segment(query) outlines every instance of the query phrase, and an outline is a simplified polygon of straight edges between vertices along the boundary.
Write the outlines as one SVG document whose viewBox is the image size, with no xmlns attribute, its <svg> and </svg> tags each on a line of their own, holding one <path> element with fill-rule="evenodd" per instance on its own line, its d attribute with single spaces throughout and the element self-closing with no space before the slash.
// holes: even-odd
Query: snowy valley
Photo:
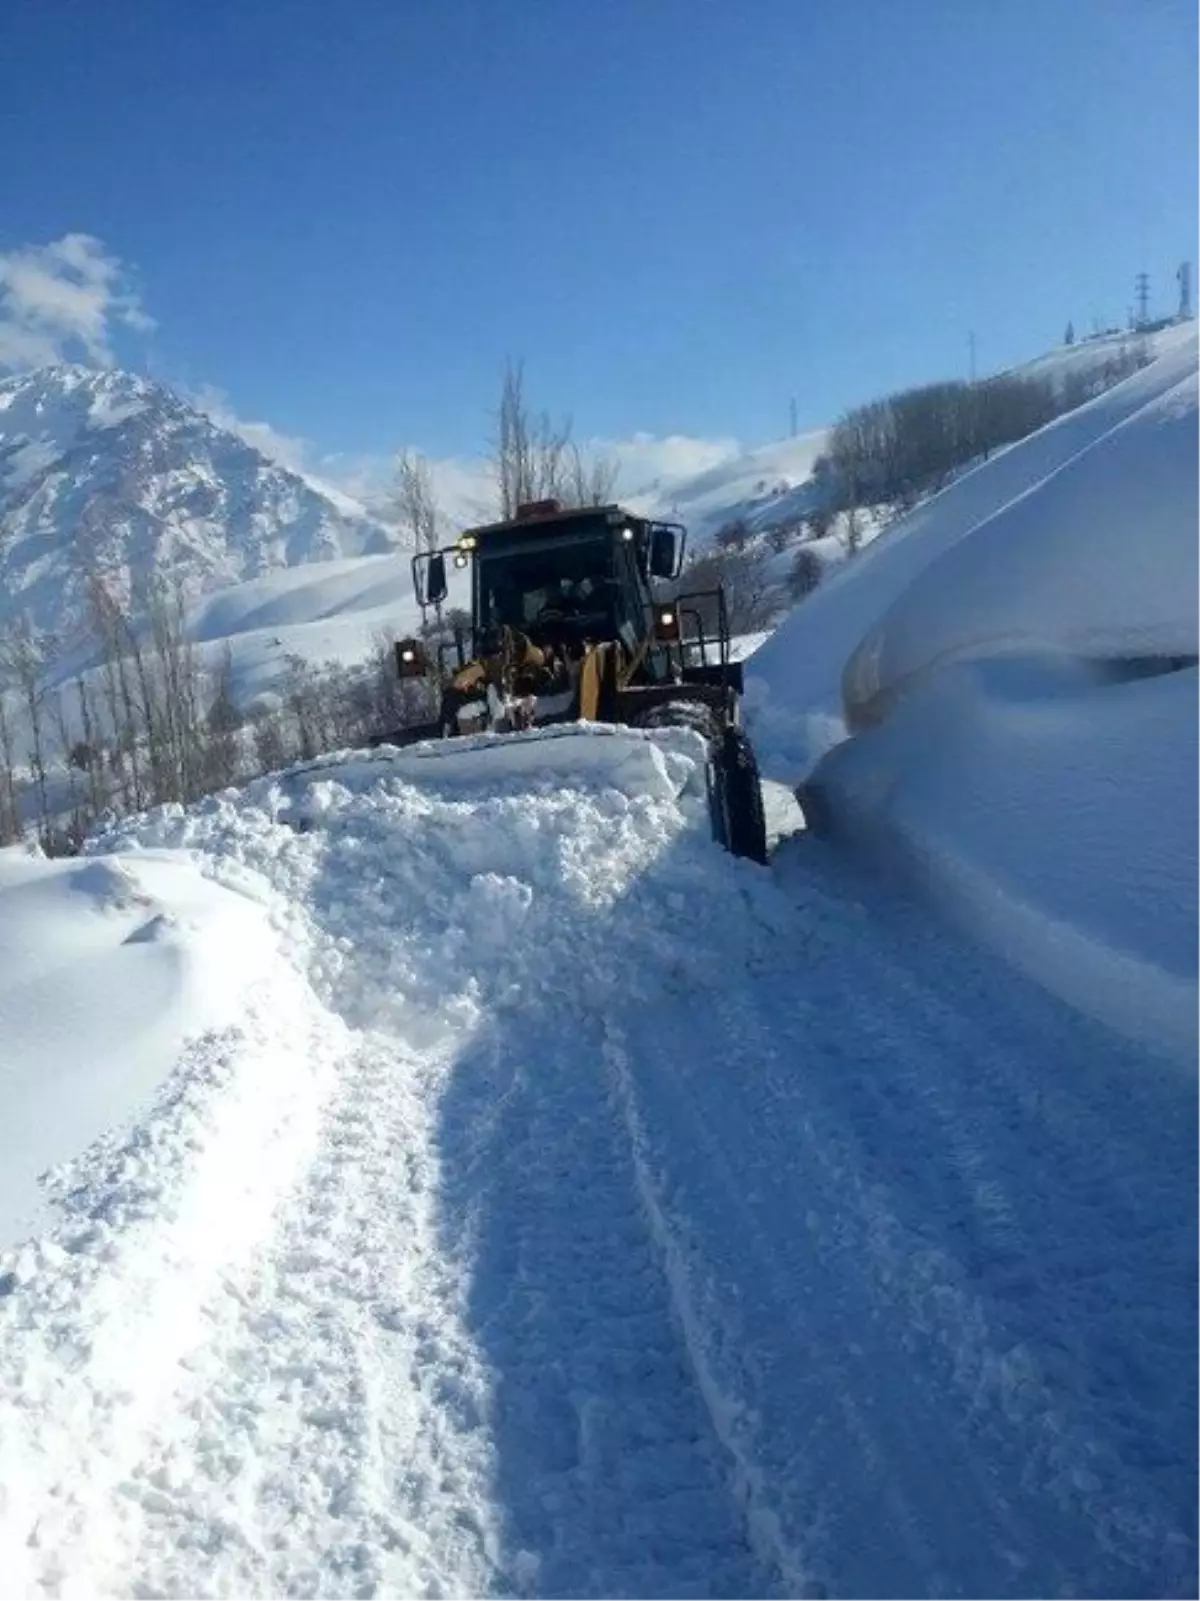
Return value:
<svg viewBox="0 0 1200 1601">
<path fill-rule="evenodd" d="M 1171 329 L 1144 370 L 959 475 L 832 570 L 747 659 L 747 719 L 765 776 L 808 817 L 774 812 L 769 866 L 729 859 L 711 841 L 702 742 L 691 733 L 584 726 L 396 750 L 334 752 L 184 805 L 109 821 L 74 859 L 0 850 L 0 1573 L 19 1595 L 1151 1595 L 1196 1593 L 1197 337 Z M 406 563 L 386 525 L 331 501 L 141 380 L 79 373 L 0 384 L 0 555 L 6 595 L 63 636 L 90 559 L 144 582 L 159 565 L 197 580 L 188 627 L 203 650 L 233 646 L 248 694 L 269 692 L 281 653 L 350 661 L 416 617 Z M 771 446 L 641 497 L 642 508 L 689 521 L 702 544 L 739 518 L 756 538 L 805 511 L 823 434 Z"/>
</svg>

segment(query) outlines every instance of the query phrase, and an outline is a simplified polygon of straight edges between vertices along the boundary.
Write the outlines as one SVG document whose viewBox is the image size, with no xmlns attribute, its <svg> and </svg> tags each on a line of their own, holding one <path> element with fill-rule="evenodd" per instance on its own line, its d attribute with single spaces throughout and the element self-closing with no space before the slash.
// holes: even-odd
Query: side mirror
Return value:
<svg viewBox="0 0 1200 1601">
<path fill-rule="evenodd" d="M 679 553 L 675 533 L 670 527 L 658 526 L 651 531 L 649 564 L 651 576 L 664 579 L 676 577 Z"/>
<path fill-rule="evenodd" d="M 443 601 L 448 593 L 444 553 L 440 552 L 416 554 L 412 561 L 413 582 L 417 600 L 421 606 L 436 605 Z"/>
<path fill-rule="evenodd" d="M 442 553 L 438 552 L 429 556 L 425 582 L 425 601 L 429 604 L 438 604 L 444 600 L 448 592 L 445 558 Z"/>
<path fill-rule="evenodd" d="M 395 654 L 398 676 L 402 679 L 423 677 L 427 670 L 427 661 L 425 649 L 420 640 L 409 638 L 398 641 L 395 646 Z"/>
</svg>

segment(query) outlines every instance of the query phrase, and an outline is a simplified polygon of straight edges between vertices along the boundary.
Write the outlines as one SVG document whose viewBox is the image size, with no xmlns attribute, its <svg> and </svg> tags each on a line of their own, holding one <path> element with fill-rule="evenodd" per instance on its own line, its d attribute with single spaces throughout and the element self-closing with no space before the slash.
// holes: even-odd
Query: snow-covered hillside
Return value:
<svg viewBox="0 0 1200 1601">
<path fill-rule="evenodd" d="M 798 522 L 814 509 L 815 491 L 810 478 L 815 460 L 827 447 L 831 429 L 825 428 L 732 454 L 698 474 L 666 480 L 641 493 L 631 484 L 630 503 L 649 514 L 685 521 L 698 547 L 705 545 L 724 524 L 741 520 L 755 533 Z M 1181 337 L 1187 338 L 1187 329 L 1169 328 L 1145 337 L 1120 333 L 1061 346 L 1009 370 L 1010 376 L 1051 380 L 1060 391 L 1073 380 L 1106 380 L 1143 344 L 1148 354 L 1168 352 Z"/>
<path fill-rule="evenodd" d="M 774 442 L 744 453 L 736 454 L 699 474 L 657 486 L 652 492 L 630 495 L 629 504 L 644 513 L 685 522 L 695 545 L 702 548 L 723 525 L 734 520 L 744 521 L 753 532 L 798 521 L 814 507 L 810 482 L 813 465 L 827 444 L 828 430 L 819 430 L 794 438 Z"/>
<path fill-rule="evenodd" d="M 248 706 L 260 695 L 277 689 L 289 655 L 309 662 L 353 664 L 365 658 L 381 635 L 396 637 L 415 630 L 421 618 L 413 591 L 409 556 L 402 551 L 384 556 L 366 556 L 286 568 L 209 593 L 196 604 L 189 616 L 190 636 L 212 657 L 228 643 L 239 705 Z"/>
<path fill-rule="evenodd" d="M 196 593 L 298 564 L 384 552 L 393 540 L 385 526 L 340 496 L 337 504 L 159 385 L 127 373 L 58 365 L 0 381 L 0 622 L 19 611 L 69 646 L 82 612 L 86 577 L 96 571 L 126 594 L 139 592 L 154 575 L 181 579 Z"/>
</svg>

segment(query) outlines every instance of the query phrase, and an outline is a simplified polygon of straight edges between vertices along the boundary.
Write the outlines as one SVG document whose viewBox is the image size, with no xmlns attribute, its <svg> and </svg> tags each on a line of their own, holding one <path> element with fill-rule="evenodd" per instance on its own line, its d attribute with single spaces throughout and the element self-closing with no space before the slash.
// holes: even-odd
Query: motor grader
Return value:
<svg viewBox="0 0 1200 1601">
<path fill-rule="evenodd" d="M 738 716 L 743 684 L 742 665 L 730 659 L 730 637 L 724 591 L 718 588 L 677 592 L 687 534 L 681 525 L 643 518 L 616 505 L 565 510 L 556 500 L 521 505 L 513 518 L 464 531 L 452 545 L 413 557 L 413 583 L 422 611 L 424 636 L 401 639 L 395 646 L 396 666 L 403 679 L 433 679 L 440 701 L 437 720 L 377 735 L 372 744 L 400 744 L 486 732 L 510 732 L 581 720 L 643 728 L 690 726 L 707 741 L 709 792 L 714 834 L 734 855 L 766 861 L 765 823 L 757 763 Z M 448 565 L 471 574 L 470 628 L 440 626 L 448 591 Z M 656 582 L 670 597 L 655 596 Z"/>
</svg>

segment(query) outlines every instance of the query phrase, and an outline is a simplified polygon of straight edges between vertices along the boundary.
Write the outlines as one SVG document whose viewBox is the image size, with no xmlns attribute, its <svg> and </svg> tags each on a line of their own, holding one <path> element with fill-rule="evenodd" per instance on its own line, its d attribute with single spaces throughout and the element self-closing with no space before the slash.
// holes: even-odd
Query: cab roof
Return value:
<svg viewBox="0 0 1200 1601">
<path fill-rule="evenodd" d="M 534 528 L 549 531 L 557 526 L 585 520 L 602 520 L 613 525 L 623 522 L 645 522 L 614 503 L 601 506 L 565 507 L 558 500 L 544 500 L 523 504 L 512 518 L 463 530 L 463 534 L 481 540 L 508 533 L 527 532 Z"/>
</svg>

